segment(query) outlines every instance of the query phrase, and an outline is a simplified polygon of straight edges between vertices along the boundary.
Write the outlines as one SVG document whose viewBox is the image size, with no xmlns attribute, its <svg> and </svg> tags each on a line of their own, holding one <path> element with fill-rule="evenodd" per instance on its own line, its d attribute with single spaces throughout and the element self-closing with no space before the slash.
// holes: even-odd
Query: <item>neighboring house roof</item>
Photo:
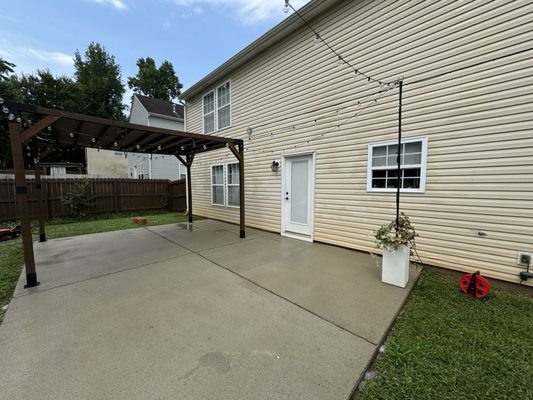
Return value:
<svg viewBox="0 0 533 400">
<path fill-rule="evenodd" d="M 159 116 L 175 118 L 183 120 L 184 118 L 184 109 L 183 105 L 177 104 L 162 100 L 138 94 L 134 94 L 142 105 L 150 115 L 154 115 Z"/>
<path fill-rule="evenodd" d="M 298 29 L 304 26 L 304 22 L 294 13 L 277 25 L 227 61 L 195 84 L 180 95 L 179 98 L 186 100 L 213 86 L 223 78 L 250 60 L 287 37 Z M 306 20 L 311 20 L 342 0 L 312 0 L 298 11 Z"/>
</svg>

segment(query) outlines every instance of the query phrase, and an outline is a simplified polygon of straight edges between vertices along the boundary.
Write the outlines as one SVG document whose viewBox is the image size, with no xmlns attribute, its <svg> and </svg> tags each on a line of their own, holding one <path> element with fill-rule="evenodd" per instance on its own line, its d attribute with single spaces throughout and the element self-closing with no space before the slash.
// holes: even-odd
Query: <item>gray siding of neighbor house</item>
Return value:
<svg viewBox="0 0 533 400">
<path fill-rule="evenodd" d="M 318 32 L 351 63 L 367 73 L 388 82 L 404 76 L 403 138 L 428 137 L 426 189 L 424 193 L 402 193 L 401 208 L 411 219 L 420 236 L 417 241 L 420 257 L 428 264 L 466 271 L 479 271 L 490 277 L 519 282 L 518 274 L 526 268 L 517 265 L 518 250 L 533 252 L 533 67 L 531 47 L 533 40 L 533 1 L 515 1 L 383 1 L 340 1 L 311 22 Z M 344 66 L 337 66 L 336 59 L 323 45 L 313 46 L 313 33 L 304 26 L 226 76 L 219 75 L 218 85 L 231 78 L 232 88 L 232 127 L 212 134 L 245 139 L 246 191 L 246 213 L 248 226 L 280 232 L 281 173 L 272 173 L 268 165 L 292 153 L 315 152 L 315 180 L 314 240 L 366 251 L 374 249 L 372 234 L 379 226 L 392 220 L 395 214 L 395 193 L 367 192 L 368 144 L 397 139 L 398 123 L 398 90 L 391 90 L 363 110 L 355 103 L 380 90 Z M 211 205 L 210 168 L 212 164 L 234 161 L 228 149 L 196 156 L 193 166 L 193 208 L 200 215 L 238 223 L 238 210 Z M 202 133 L 202 95 L 213 89 L 215 85 L 186 98 L 187 131 Z M 250 126 L 253 131 L 249 141 L 246 132 Z"/>
<path fill-rule="evenodd" d="M 173 156 L 153 154 L 153 155 L 146 154 L 130 153 L 128 156 L 128 170 L 131 178 L 133 176 L 133 171 L 135 167 L 143 173 L 146 180 L 151 169 L 151 179 L 164 179 L 175 180 L 180 179 L 180 170 L 182 174 L 185 169 L 177 159 Z M 180 130 L 184 130 L 184 122 L 182 121 L 151 115 L 147 112 L 138 99 L 134 95 L 131 109 L 130 122 L 145 125 L 167 129 Z M 151 168 L 150 169 L 150 156 L 151 158 Z"/>
</svg>

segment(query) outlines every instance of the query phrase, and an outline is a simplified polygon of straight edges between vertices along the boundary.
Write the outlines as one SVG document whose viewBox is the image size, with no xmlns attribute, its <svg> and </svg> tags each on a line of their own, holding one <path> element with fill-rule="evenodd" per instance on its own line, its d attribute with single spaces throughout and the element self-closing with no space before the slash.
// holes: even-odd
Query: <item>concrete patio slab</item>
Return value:
<svg viewBox="0 0 533 400">
<path fill-rule="evenodd" d="M 238 240 L 238 226 L 206 220 L 195 222 L 193 231 L 185 226 L 172 225 L 48 241 L 36 247 L 37 269 L 41 286 L 24 291 L 21 281 L 0 329 L 0 399 L 318 399 L 347 399 L 376 349 L 376 343 L 393 320 L 408 292 L 379 283 L 379 272 L 370 257 L 354 251 L 282 238 L 278 235 L 249 229 L 245 240 Z"/>
<path fill-rule="evenodd" d="M 233 244 L 217 249 L 200 252 L 204 257 L 227 268 L 277 294 L 375 344 L 379 343 L 391 322 L 391 319 L 402 305 L 418 274 L 417 269 L 411 267 L 409 286 L 405 289 L 381 283 L 380 277 L 381 271 L 369 254 L 317 243 L 289 240 L 276 236 L 270 236 L 261 240 Z"/>
<path fill-rule="evenodd" d="M 34 244 L 36 263 L 39 267 L 38 277 L 41 284 L 29 290 L 24 289 L 25 280 L 19 280 L 15 295 L 41 291 L 71 283 L 80 281 L 152 263 L 186 254 L 191 252 L 182 247 L 169 246 L 168 241 L 144 229 L 127 230 L 57 239 L 47 242 Z"/>
<path fill-rule="evenodd" d="M 239 238 L 239 226 L 211 220 L 202 220 L 194 223 L 191 228 L 186 224 L 176 224 L 156 226 L 148 229 L 192 251 L 198 251 L 216 248 L 224 246 L 270 235 L 270 233 L 250 228 L 246 229 L 246 237 L 244 240 Z M 190 234 L 190 229 L 201 232 L 200 236 Z M 201 240 L 197 239 L 201 236 Z"/>
</svg>

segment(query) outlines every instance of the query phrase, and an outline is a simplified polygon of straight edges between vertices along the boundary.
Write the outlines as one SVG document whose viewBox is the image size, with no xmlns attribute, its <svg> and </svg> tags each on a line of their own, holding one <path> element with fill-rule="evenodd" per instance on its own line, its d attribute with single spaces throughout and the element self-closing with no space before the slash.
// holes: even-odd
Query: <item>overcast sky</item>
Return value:
<svg viewBox="0 0 533 400">
<path fill-rule="evenodd" d="M 91 41 L 102 43 L 109 53 L 113 54 L 121 67 L 123 80 L 137 72 L 136 61 L 139 57 L 153 57 L 158 65 L 165 59 L 171 61 L 181 81 L 186 89 L 271 28 L 288 15 L 282 12 L 283 0 L 51 0 L 25 0 L 16 4 L 5 0 L 0 0 L 0 57 L 17 64 L 16 72 L 33 73 L 38 69 L 49 68 L 54 74 L 73 75 L 72 57 L 77 48 L 83 53 Z M 292 4 L 298 9 L 309 0 L 291 0 Z"/>
</svg>

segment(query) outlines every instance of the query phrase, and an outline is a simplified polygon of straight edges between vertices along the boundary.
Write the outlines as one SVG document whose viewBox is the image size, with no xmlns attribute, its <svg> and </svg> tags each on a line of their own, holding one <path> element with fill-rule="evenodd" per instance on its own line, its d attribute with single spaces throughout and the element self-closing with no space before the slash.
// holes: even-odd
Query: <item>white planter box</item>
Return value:
<svg viewBox="0 0 533 400">
<path fill-rule="evenodd" d="M 382 262 L 382 282 L 405 288 L 409 279 L 409 267 L 410 245 L 405 245 L 393 251 L 384 248 Z"/>
</svg>

